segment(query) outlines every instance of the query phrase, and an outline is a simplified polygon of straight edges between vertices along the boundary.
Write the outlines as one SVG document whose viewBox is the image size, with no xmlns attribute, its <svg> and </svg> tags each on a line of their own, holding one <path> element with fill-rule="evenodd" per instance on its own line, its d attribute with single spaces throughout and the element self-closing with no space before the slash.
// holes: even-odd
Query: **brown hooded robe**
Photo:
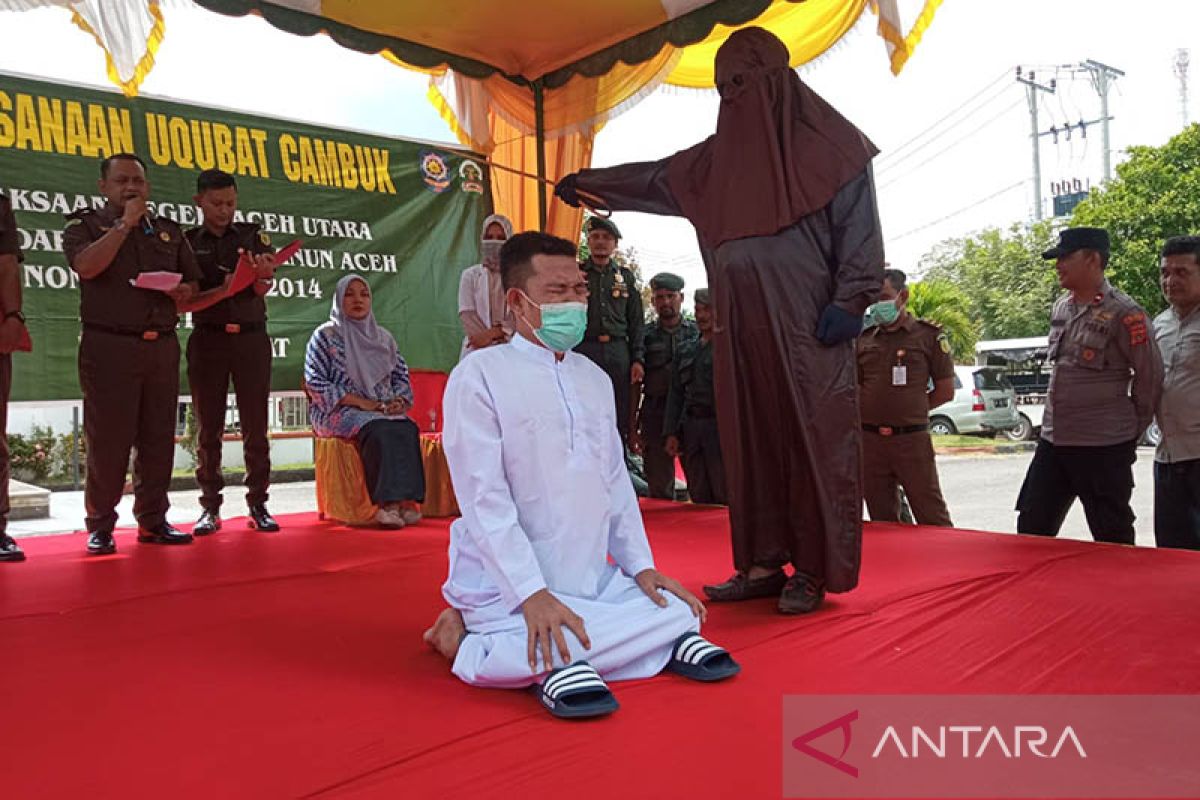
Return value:
<svg viewBox="0 0 1200 800">
<path fill-rule="evenodd" d="M 795 569 L 823 582 L 829 592 L 850 591 L 857 583 L 861 550 L 861 451 L 854 341 L 825 347 L 816 337 L 819 317 L 831 302 L 859 316 L 874 299 L 882 282 L 884 256 L 870 161 L 877 151 L 861 133 L 800 81 L 788 65 L 787 47 L 767 31 L 752 27 L 733 34 L 716 56 L 716 75 L 722 100 L 717 133 L 701 144 L 663 160 L 579 172 L 577 188 L 599 195 L 611 209 L 686 216 L 697 228 L 715 308 L 715 380 L 722 452 L 725 456 L 735 568 L 743 572 L 754 566 L 773 568 L 791 562 Z"/>
</svg>

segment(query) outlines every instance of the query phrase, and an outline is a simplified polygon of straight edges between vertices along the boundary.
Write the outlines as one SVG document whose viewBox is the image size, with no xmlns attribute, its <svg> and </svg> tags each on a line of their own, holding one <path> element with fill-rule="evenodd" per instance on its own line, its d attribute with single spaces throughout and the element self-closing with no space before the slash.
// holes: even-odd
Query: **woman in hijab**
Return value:
<svg viewBox="0 0 1200 800">
<path fill-rule="evenodd" d="M 484 219 L 481 234 L 481 262 L 464 270 L 460 278 L 459 299 L 459 315 L 465 334 L 460 358 L 475 350 L 509 341 L 514 330 L 514 319 L 505 302 L 505 294 L 500 282 L 499 261 L 499 249 L 513 234 L 513 224 L 503 215 L 493 214 Z"/>
<path fill-rule="evenodd" d="M 731 34 L 716 55 L 715 76 L 721 99 L 716 135 L 665 160 L 584 171 L 564 178 L 555 191 L 566 203 L 578 204 L 577 189 L 599 195 L 611 209 L 684 216 L 695 225 L 707 268 L 714 307 L 714 374 L 721 448 L 726 462 L 735 574 L 724 583 L 703 587 L 711 601 L 731 601 L 778 595 L 781 613 L 804 613 L 818 608 L 826 591 L 846 592 L 857 584 L 861 549 L 860 426 L 853 338 L 861 331 L 863 313 L 882 286 L 883 249 L 870 162 L 878 150 L 849 122 L 801 81 L 790 67 L 787 47 L 771 33 L 753 26 Z M 795 570 L 789 578 L 782 569 L 789 562 Z"/>
<path fill-rule="evenodd" d="M 371 501 L 380 507 L 376 519 L 384 527 L 400 528 L 420 520 L 419 505 L 424 499 L 425 487 L 418 426 L 405 415 L 414 401 L 407 366 L 398 353 L 394 337 L 377 323 L 371 308 L 371 290 L 364 279 L 351 275 L 338 282 L 329 321 L 318 328 L 307 343 L 304 372 L 311 400 L 310 417 L 316 435 L 353 439 L 358 443 Z"/>
</svg>

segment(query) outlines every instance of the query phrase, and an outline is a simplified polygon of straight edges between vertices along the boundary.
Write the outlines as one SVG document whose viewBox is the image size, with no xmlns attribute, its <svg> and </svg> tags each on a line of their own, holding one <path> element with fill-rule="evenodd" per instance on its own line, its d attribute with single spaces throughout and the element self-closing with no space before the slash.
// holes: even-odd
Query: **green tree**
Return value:
<svg viewBox="0 0 1200 800">
<path fill-rule="evenodd" d="M 968 318 L 976 324 L 978 338 L 995 339 L 1040 336 L 1047 334 L 1051 308 L 1056 297 L 1061 293 L 1055 272 L 1041 257 L 1041 253 L 1055 243 L 1060 223 L 1049 220 L 1028 225 L 1016 222 L 1005 231 L 998 228 L 989 228 L 973 236 L 942 242 L 920 260 L 919 271 L 927 281 L 950 283 L 966 297 Z"/>
<path fill-rule="evenodd" d="M 939 324 L 946 335 L 956 361 L 960 363 L 974 363 L 974 345 L 978 339 L 978 325 L 971 317 L 969 299 L 961 289 L 946 280 L 925 280 L 909 285 L 908 312 L 918 317 Z"/>
<path fill-rule="evenodd" d="M 1166 237 L 1200 233 L 1200 125 L 1193 124 L 1160 147 L 1131 146 L 1128 160 L 1116 167 L 1117 177 L 1102 187 L 1094 190 L 1089 198 L 1075 208 L 1071 225 L 1103 227 L 1109 231 L 1112 241 L 1109 275 L 1111 282 L 1137 300 L 1152 316 L 1166 307 L 1159 286 L 1159 252 Z"/>
</svg>

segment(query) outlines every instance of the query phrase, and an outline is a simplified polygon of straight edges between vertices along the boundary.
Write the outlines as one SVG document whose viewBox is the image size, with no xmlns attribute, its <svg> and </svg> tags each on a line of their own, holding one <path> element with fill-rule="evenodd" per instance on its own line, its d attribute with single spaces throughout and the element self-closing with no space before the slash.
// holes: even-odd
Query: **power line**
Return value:
<svg viewBox="0 0 1200 800">
<path fill-rule="evenodd" d="M 880 159 L 882 163 L 880 169 L 881 174 L 892 171 L 906 162 L 915 157 L 963 124 L 974 121 L 982 111 L 1006 94 L 1008 88 L 1006 85 L 975 107 L 966 115 L 947 126 L 923 143 L 903 154 L 890 160 L 885 157 Z"/>
<path fill-rule="evenodd" d="M 887 237 L 887 241 L 896 241 L 946 221 L 960 215 L 1002 195 L 1022 186 L 1027 183 L 1029 179 L 1023 179 L 1011 185 L 997 191 L 966 206 L 960 208 L 944 216 L 919 226 L 896 236 Z"/>
<path fill-rule="evenodd" d="M 921 167 L 942 156 L 950 150 L 968 140 L 1000 118 L 1020 106 L 1023 101 L 1019 99 L 1012 104 L 986 120 L 978 126 L 917 164 L 911 169 L 898 176 L 889 178 L 889 180 L 878 187 L 878 191 L 882 191 L 888 187 L 918 172 Z"/>
<path fill-rule="evenodd" d="M 945 115 L 907 141 L 890 151 L 888 155 L 895 158 L 906 148 L 918 140 L 966 107 L 995 86 L 1001 83 L 1008 75 L 1006 70 L 969 98 L 957 106 Z"/>
</svg>

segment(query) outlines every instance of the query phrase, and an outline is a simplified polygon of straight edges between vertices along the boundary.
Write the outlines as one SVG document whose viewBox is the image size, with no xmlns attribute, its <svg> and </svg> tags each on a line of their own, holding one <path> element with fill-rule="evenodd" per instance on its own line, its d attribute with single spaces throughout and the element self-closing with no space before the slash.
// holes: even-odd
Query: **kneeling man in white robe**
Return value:
<svg viewBox="0 0 1200 800">
<path fill-rule="evenodd" d="M 740 670 L 728 653 L 698 635 L 707 610 L 695 596 L 655 568 L 617 429 L 609 377 L 588 359 L 570 350 L 582 340 L 587 321 L 587 284 L 578 267 L 574 243 L 532 231 L 513 236 L 501 250 L 501 275 L 507 302 L 516 314 L 517 334 L 510 343 L 473 352 L 454 369 L 446 389 L 443 443 L 462 516 L 451 528 L 448 577 L 442 592 L 449 605 L 424 638 L 452 663 L 453 673 L 472 686 L 504 688 L 533 687 L 544 705 L 557 716 L 595 716 L 617 708 L 606 681 L 651 677 L 666 669 L 699 680 L 721 680 Z"/>
</svg>

